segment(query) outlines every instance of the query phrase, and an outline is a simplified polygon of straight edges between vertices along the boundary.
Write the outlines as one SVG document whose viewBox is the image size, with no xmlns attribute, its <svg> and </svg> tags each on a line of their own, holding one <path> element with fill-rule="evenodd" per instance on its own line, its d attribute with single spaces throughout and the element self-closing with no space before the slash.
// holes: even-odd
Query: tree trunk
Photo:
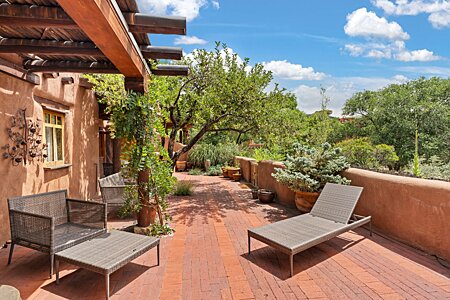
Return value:
<svg viewBox="0 0 450 300">
<path fill-rule="evenodd" d="M 152 206 L 150 208 L 150 203 L 149 194 L 147 189 L 149 178 L 149 170 L 143 170 L 139 172 L 137 181 L 138 187 L 138 191 L 139 199 L 142 205 L 142 209 L 139 212 L 137 216 L 138 226 L 141 227 L 148 227 L 151 223 Z M 154 223 L 154 218 L 153 221 Z"/>
</svg>

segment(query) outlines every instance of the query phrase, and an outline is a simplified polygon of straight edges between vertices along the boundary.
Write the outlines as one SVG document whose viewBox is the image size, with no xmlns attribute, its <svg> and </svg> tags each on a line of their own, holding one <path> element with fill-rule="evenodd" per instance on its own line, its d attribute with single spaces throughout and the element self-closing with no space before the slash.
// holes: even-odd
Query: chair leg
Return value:
<svg viewBox="0 0 450 300">
<path fill-rule="evenodd" d="M 54 255 L 52 252 L 50 255 L 50 277 L 51 279 L 53 275 L 54 261 Z"/>
<path fill-rule="evenodd" d="M 370 232 L 370 236 L 374 235 L 373 234 L 372 225 L 372 220 L 370 220 L 369 225 Z"/>
<path fill-rule="evenodd" d="M 252 253 L 251 252 L 251 238 L 248 234 L 248 254 Z"/>
<path fill-rule="evenodd" d="M 11 263 L 13 253 L 14 247 L 15 244 L 13 243 L 10 244 L 10 249 L 8 261 L 8 265 L 12 264 Z"/>
<path fill-rule="evenodd" d="M 159 267 L 160 263 L 160 246 L 158 243 L 157 248 L 157 264 Z"/>
<path fill-rule="evenodd" d="M 294 272 L 293 269 L 293 254 L 290 254 L 290 258 L 289 256 L 290 262 L 290 277 L 292 277 Z"/>
</svg>

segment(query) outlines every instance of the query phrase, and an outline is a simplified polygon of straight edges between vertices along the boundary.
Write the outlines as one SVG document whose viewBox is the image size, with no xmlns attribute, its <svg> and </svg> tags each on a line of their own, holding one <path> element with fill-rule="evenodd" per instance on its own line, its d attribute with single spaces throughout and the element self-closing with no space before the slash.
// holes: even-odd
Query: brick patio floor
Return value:
<svg viewBox="0 0 450 300">
<path fill-rule="evenodd" d="M 171 199 L 171 207 L 176 233 L 171 237 L 162 238 L 161 265 L 156 267 L 156 254 L 153 249 L 111 275 L 111 289 L 112 299 L 450 299 L 450 271 L 425 254 L 377 235 L 369 237 L 366 229 L 361 228 L 354 232 L 347 233 L 295 256 L 295 277 L 289 278 L 288 257 L 257 241 L 252 242 L 253 253 L 248 257 L 246 228 L 261 225 L 295 215 L 296 211 L 277 205 L 263 205 L 250 198 L 250 191 L 244 185 L 216 177 L 192 176 L 177 174 L 179 178 L 194 181 L 195 193 L 190 197 L 175 197 Z M 8 249 L 0 249 L 0 284 L 8 284 L 19 288 L 23 299 L 102 299 L 104 292 L 103 276 L 62 263 L 61 281 L 59 287 L 48 276 L 48 258 L 44 254 L 17 246 L 14 254 L 12 266 L 6 266 Z M 123 221 L 111 225 L 122 226 Z"/>
</svg>

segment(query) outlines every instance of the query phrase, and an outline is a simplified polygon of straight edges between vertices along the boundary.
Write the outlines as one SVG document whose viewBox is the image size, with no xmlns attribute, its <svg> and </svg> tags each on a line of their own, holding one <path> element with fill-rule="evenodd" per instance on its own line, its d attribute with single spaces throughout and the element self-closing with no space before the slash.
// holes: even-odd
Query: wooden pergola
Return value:
<svg viewBox="0 0 450 300">
<path fill-rule="evenodd" d="M 158 65 L 154 68 L 149 67 L 146 59 L 168 59 L 181 60 L 183 49 L 175 47 L 164 47 L 151 45 L 148 34 L 186 34 L 186 19 L 182 17 L 157 16 L 140 13 L 135 0 L 0 0 L 0 53 L 17 53 L 22 60 L 22 65 L 15 64 L 0 58 L 0 70 L 32 83 L 39 84 L 39 78 L 34 72 L 50 73 L 55 72 L 90 73 L 122 73 L 125 77 L 125 84 L 127 89 L 141 92 L 145 91 L 147 78 L 151 75 L 178 76 L 186 76 L 188 71 L 187 66 L 173 65 Z"/>
</svg>

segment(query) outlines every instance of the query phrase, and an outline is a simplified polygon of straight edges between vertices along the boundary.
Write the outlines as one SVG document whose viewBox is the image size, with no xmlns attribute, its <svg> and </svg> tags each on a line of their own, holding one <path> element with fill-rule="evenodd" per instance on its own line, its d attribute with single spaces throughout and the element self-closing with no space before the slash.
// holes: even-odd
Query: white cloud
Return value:
<svg viewBox="0 0 450 300">
<path fill-rule="evenodd" d="M 397 22 L 388 22 L 384 17 L 378 17 L 375 13 L 364 8 L 356 10 L 347 16 L 347 22 L 344 28 L 346 34 L 353 37 L 360 36 L 366 38 L 379 38 L 391 40 L 405 40 L 409 39 L 409 35 L 402 28 Z"/>
<path fill-rule="evenodd" d="M 360 56 L 377 59 L 394 59 L 399 61 L 408 62 L 416 61 L 427 62 L 442 59 L 428 49 L 408 50 L 405 44 L 405 40 L 409 39 L 409 35 L 404 31 L 398 23 L 393 22 L 389 22 L 384 18 L 380 18 L 373 12 L 368 12 L 366 8 L 360 8 L 347 16 L 347 23 L 344 28 L 345 33 L 352 37 L 360 36 L 364 38 L 367 42 L 356 44 L 352 43 L 344 45 L 344 51 L 348 53 L 352 56 Z M 390 11 L 395 9 L 389 5 L 393 3 L 387 1 L 379 1 L 379 5 L 383 7 L 385 10 Z M 398 2 L 405 0 L 399 0 Z"/>
<path fill-rule="evenodd" d="M 424 13 L 425 14 L 429 14 L 428 20 L 435 28 L 439 28 L 450 27 L 450 1 L 446 0 L 398 0 L 394 2 L 389 0 L 372 0 L 373 5 L 384 10 L 387 14 L 396 15 L 411 15 L 413 16 Z"/>
<path fill-rule="evenodd" d="M 199 16 L 201 8 L 206 7 L 210 2 L 217 10 L 219 7 L 219 2 L 216 0 L 208 1 L 210 0 L 137 0 L 140 8 L 143 12 L 156 14 L 161 15 L 170 15 L 186 17 L 187 21 L 191 21 Z"/>
<path fill-rule="evenodd" d="M 326 94 L 330 97 L 330 102 L 328 108 L 333 111 L 333 115 L 338 116 L 342 114 L 342 108 L 346 101 L 357 92 L 365 90 L 377 90 L 395 83 L 402 83 L 408 80 L 408 78 L 402 75 L 397 75 L 391 78 L 371 77 L 340 77 L 330 78 L 322 84 L 327 90 Z M 321 100 L 320 87 L 304 85 L 300 85 L 293 90 L 293 92 L 297 97 L 298 108 L 307 113 L 313 113 L 321 108 Z"/>
<path fill-rule="evenodd" d="M 220 4 L 218 0 L 212 0 L 211 3 L 214 8 L 218 9 L 220 8 Z"/>
<path fill-rule="evenodd" d="M 418 61 L 421 62 L 427 62 L 442 59 L 442 57 L 436 55 L 431 51 L 427 49 L 421 49 L 409 51 L 406 47 L 404 40 L 384 41 L 376 41 L 376 39 L 369 39 L 368 42 L 356 44 L 351 43 L 344 46 L 344 51 L 355 57 L 359 56 L 378 59 L 376 60 L 385 59 L 394 59 L 399 61 L 408 62 Z"/>
<path fill-rule="evenodd" d="M 446 77 L 450 77 L 450 68 L 431 66 L 404 66 L 406 67 L 401 67 L 397 68 L 398 71 L 411 73 L 413 76 L 424 75 L 439 76 Z"/>
<path fill-rule="evenodd" d="M 177 37 L 174 42 L 175 45 L 203 45 L 208 43 L 207 41 L 196 36 L 179 36 L 181 37 Z"/>
<path fill-rule="evenodd" d="M 295 80 L 322 80 L 325 76 L 325 74 L 320 72 L 315 72 L 312 67 L 304 67 L 299 64 L 293 64 L 285 60 L 280 61 L 276 61 L 264 62 L 262 64 L 266 70 L 268 70 L 272 72 L 274 76 L 282 79 Z"/>
<path fill-rule="evenodd" d="M 403 51 L 397 54 L 395 57 L 397 60 L 407 62 L 415 61 L 426 62 L 438 60 L 440 59 L 440 57 L 433 54 L 433 52 L 425 49 L 420 49 L 422 50 L 407 51 Z"/>
</svg>

